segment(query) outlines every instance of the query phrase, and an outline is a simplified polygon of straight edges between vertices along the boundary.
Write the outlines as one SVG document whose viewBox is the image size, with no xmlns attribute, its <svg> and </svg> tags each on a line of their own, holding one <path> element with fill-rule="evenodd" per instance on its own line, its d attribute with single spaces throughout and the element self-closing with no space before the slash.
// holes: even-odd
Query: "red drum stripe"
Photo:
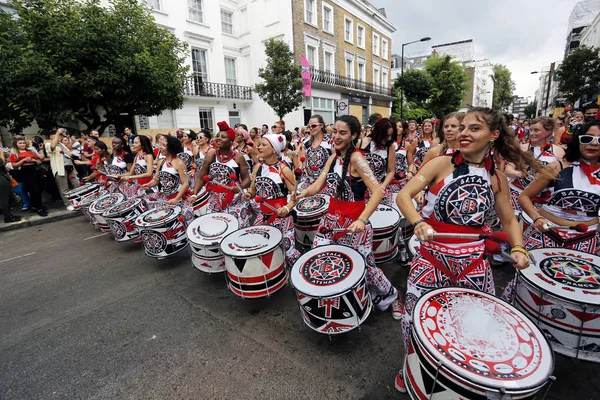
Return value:
<svg viewBox="0 0 600 400">
<path fill-rule="evenodd" d="M 240 297 L 249 298 L 254 298 L 265 297 L 269 295 L 274 293 L 283 287 L 288 280 L 284 279 L 278 284 L 271 288 L 260 291 L 251 291 L 253 292 L 245 291 L 241 291 L 237 289 L 231 285 L 228 286 L 232 292 Z"/>
<path fill-rule="evenodd" d="M 233 281 L 237 283 L 248 284 L 254 284 L 263 283 L 279 275 L 285 267 L 285 260 L 281 265 L 274 270 L 265 275 L 258 276 L 252 277 L 242 277 L 236 276 L 227 271 L 228 277 Z"/>
</svg>

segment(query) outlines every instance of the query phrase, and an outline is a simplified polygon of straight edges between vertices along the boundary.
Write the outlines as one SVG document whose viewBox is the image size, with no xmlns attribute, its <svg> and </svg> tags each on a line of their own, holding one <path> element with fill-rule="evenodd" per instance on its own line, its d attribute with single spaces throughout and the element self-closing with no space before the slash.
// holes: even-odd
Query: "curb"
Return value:
<svg viewBox="0 0 600 400">
<path fill-rule="evenodd" d="M 1 224 L 5 226 L 0 226 L 0 232 L 10 231 L 44 224 L 73 218 L 78 217 L 84 217 L 81 213 L 77 211 L 67 212 L 55 215 L 50 215 L 46 217 L 37 218 L 32 220 L 27 220 L 17 223 L 5 224 Z"/>
</svg>

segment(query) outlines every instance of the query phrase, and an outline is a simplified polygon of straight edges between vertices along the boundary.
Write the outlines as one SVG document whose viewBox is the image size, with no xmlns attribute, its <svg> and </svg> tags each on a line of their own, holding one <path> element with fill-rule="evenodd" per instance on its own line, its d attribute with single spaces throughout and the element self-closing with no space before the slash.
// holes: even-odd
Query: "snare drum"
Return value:
<svg viewBox="0 0 600 400">
<path fill-rule="evenodd" d="M 143 202 L 140 198 L 131 198 L 133 199 L 126 200 L 106 210 L 103 215 L 109 226 L 115 238 L 115 240 L 121 242 L 131 240 L 140 236 L 135 226 L 135 219 L 147 210 Z"/>
<path fill-rule="evenodd" d="M 313 242 L 322 218 L 326 215 L 329 205 L 329 196 L 321 195 L 316 195 L 312 197 L 301 199 L 295 207 L 297 215 L 295 223 L 295 237 L 297 243 L 305 247 L 312 247 Z"/>
<path fill-rule="evenodd" d="M 147 211 L 137 217 L 135 221 L 135 225 L 139 232 L 145 251 L 146 255 L 154 258 L 161 259 L 175 254 L 184 249 L 188 243 L 182 210 L 179 206 L 168 206 Z"/>
<path fill-rule="evenodd" d="M 600 257 L 579 251 L 556 248 L 543 248 L 529 251 L 536 262 L 527 269 L 518 271 L 515 292 L 515 305 L 533 320 L 545 334 L 555 351 L 566 356 L 600 363 Z"/>
<path fill-rule="evenodd" d="M 369 219 L 373 228 L 373 253 L 376 263 L 384 263 L 394 258 L 398 251 L 398 232 L 401 216 L 399 212 L 392 207 L 380 204 L 376 209 Z"/>
<path fill-rule="evenodd" d="M 224 213 L 212 213 L 200 217 L 194 220 L 187 228 L 187 234 L 190 244 L 192 262 L 193 266 L 203 272 L 210 273 L 222 272 L 225 271 L 225 261 L 223 255 L 220 250 L 220 244 L 223 238 L 239 228 L 238 220 L 230 214 Z"/>
<path fill-rule="evenodd" d="M 347 246 L 337 245 L 324 245 L 312 249 L 299 258 L 292 269 L 291 276 L 291 282 L 296 291 L 302 317 L 306 325 L 317 332 L 327 334 L 338 334 L 350 331 L 360 326 L 367 318 L 372 308 L 372 303 L 366 282 L 366 267 L 363 256 L 355 250 Z"/>
<path fill-rule="evenodd" d="M 416 235 L 412 235 L 408 243 L 408 247 L 411 254 L 413 258 L 419 253 L 421 245 L 421 243 L 417 237 Z"/>
<path fill-rule="evenodd" d="M 105 211 L 114 206 L 124 201 L 125 201 L 125 196 L 120 193 L 113 193 L 100 197 L 91 204 L 88 210 L 91 216 L 93 216 L 96 221 L 96 225 L 102 232 L 109 233 L 111 232 L 110 228 L 106 220 L 103 215 Z"/>
<path fill-rule="evenodd" d="M 222 240 L 220 248 L 225 258 L 226 277 L 229 289 L 235 294 L 243 298 L 254 298 L 267 297 L 282 288 L 287 281 L 288 276 L 285 264 L 285 255 L 282 247 L 283 235 L 279 229 L 269 226 L 259 225 L 238 230 L 230 234 Z"/>
<path fill-rule="evenodd" d="M 206 189 L 206 187 L 203 187 L 197 196 L 196 200 L 193 205 L 193 211 L 195 216 L 198 217 L 205 215 L 208 211 L 208 206 L 209 202 L 210 194 Z"/>
<path fill-rule="evenodd" d="M 84 198 L 100 191 L 100 184 L 86 184 L 64 192 L 65 197 L 73 207 L 75 210 L 79 210 L 79 204 Z"/>
<path fill-rule="evenodd" d="M 83 198 L 79 202 L 79 209 L 89 222 L 96 227 L 96 218 L 89 213 L 89 209 L 92 203 L 100 197 L 100 191 L 91 194 Z"/>
<path fill-rule="evenodd" d="M 415 305 L 413 316 L 412 336 L 404 366 L 404 379 L 411 399 L 532 399 L 549 380 L 554 367 L 554 357 L 548 342 L 538 328 L 522 313 L 510 305 L 489 294 L 466 288 L 449 287 L 434 290 L 422 296 Z"/>
</svg>

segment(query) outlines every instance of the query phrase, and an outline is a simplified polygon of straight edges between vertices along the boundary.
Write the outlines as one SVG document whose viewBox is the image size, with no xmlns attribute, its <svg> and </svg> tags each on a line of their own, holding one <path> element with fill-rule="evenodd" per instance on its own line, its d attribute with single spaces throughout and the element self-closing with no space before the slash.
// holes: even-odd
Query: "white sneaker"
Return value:
<svg viewBox="0 0 600 400">
<path fill-rule="evenodd" d="M 65 208 L 69 211 L 73 211 L 75 210 L 73 206 L 71 205 L 70 205 Z"/>
</svg>

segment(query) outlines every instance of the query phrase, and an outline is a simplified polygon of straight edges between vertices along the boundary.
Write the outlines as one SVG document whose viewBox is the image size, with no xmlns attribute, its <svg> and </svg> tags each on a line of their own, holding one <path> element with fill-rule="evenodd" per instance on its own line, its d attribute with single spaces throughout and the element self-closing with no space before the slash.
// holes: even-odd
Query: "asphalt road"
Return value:
<svg viewBox="0 0 600 400">
<path fill-rule="evenodd" d="M 288 286 L 267 300 L 241 300 L 227 290 L 223 275 L 205 275 L 193 268 L 187 250 L 167 260 L 153 260 L 144 255 L 140 245 L 116 243 L 109 235 L 100 235 L 81 217 L 0 234 L 0 399 L 389 399 L 409 399 L 394 390 L 393 380 L 401 361 L 402 345 L 399 322 L 393 320 L 389 312 L 371 316 L 360 330 L 330 339 L 303 326 L 293 290 Z M 599 399 L 600 365 L 557 357 L 555 382 L 548 399 Z M 402 286 L 409 270 L 386 264 L 383 269 L 395 285 Z M 494 271 L 499 288 L 511 277 L 509 269 Z"/>
</svg>

